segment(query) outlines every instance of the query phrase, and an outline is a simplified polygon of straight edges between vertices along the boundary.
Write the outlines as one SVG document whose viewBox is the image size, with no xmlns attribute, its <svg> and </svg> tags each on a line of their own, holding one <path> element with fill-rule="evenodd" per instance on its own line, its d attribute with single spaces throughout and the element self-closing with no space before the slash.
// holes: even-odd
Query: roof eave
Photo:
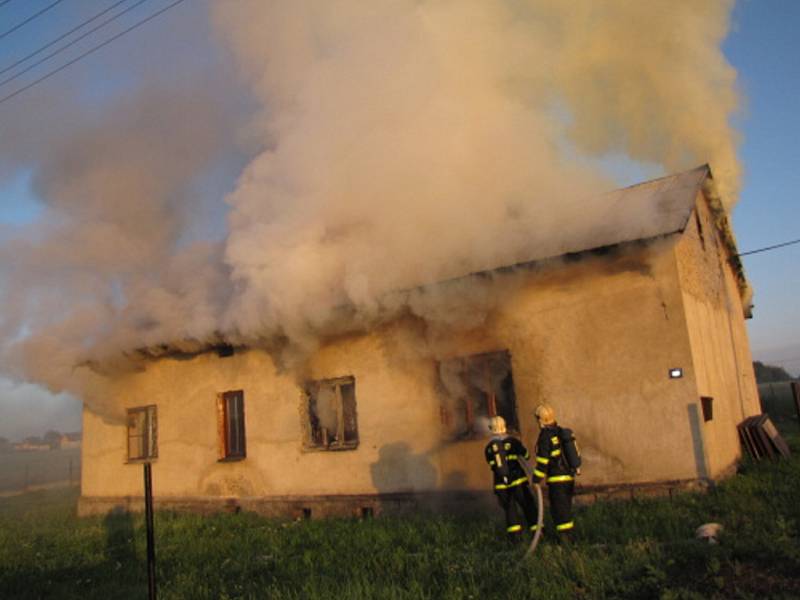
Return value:
<svg viewBox="0 0 800 600">
<path fill-rule="evenodd" d="M 716 227 L 720 235 L 728 255 L 727 260 L 736 278 L 745 318 L 752 318 L 752 289 L 747 279 L 727 212 L 720 195 L 710 167 L 706 165 L 708 172 L 703 182 L 702 191 L 712 215 Z"/>
</svg>

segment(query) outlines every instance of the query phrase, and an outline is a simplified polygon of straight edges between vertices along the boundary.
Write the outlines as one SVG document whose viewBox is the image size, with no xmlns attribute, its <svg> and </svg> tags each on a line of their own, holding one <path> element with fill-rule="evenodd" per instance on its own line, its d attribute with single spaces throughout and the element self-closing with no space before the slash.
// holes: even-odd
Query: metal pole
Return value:
<svg viewBox="0 0 800 600">
<path fill-rule="evenodd" d="M 154 541 L 153 509 L 152 488 L 151 463 L 147 461 L 144 465 L 145 500 L 145 511 L 147 535 L 147 560 L 148 582 L 148 596 L 149 600 L 156 600 L 155 554 Z"/>
</svg>

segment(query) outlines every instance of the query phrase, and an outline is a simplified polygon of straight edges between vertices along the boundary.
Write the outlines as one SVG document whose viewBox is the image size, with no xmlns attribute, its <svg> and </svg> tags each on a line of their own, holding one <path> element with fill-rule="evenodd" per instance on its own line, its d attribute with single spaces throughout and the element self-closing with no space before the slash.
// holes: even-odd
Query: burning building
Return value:
<svg viewBox="0 0 800 600">
<path fill-rule="evenodd" d="M 741 455 L 735 425 L 760 410 L 744 321 L 750 314 L 750 291 L 711 171 L 706 166 L 605 194 L 592 204 L 604 220 L 593 224 L 593 236 L 563 234 L 570 241 L 561 254 L 540 256 L 386 294 L 372 319 L 363 319 L 343 305 L 326 333 L 299 366 L 287 364 L 280 336 L 247 345 L 221 335 L 219 344 L 189 350 L 178 342 L 136 351 L 141 369 L 112 374 L 106 390 L 123 409 L 123 418 L 112 418 L 88 403 L 84 408 L 81 513 L 101 512 L 119 505 L 136 507 L 141 495 L 141 462 L 152 461 L 155 497 L 162 506 L 212 510 L 234 505 L 272 515 L 313 516 L 370 514 L 420 504 L 451 508 L 489 495 L 490 476 L 483 459 L 487 418 L 499 413 L 529 447 L 535 440 L 534 406 L 546 400 L 578 435 L 585 462 L 578 493 L 598 493 L 610 489 L 684 486 L 727 476 Z"/>
</svg>

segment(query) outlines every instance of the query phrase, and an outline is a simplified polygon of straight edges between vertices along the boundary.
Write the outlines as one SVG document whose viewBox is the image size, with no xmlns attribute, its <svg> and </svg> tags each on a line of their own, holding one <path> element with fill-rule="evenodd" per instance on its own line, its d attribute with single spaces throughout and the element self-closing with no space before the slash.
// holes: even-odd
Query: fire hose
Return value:
<svg viewBox="0 0 800 600">
<path fill-rule="evenodd" d="M 537 518 L 537 527 L 532 541 L 525 554 L 525 558 L 531 556 L 535 550 L 537 546 L 541 536 L 543 528 L 543 497 L 541 487 L 538 483 L 533 483 L 537 496 L 537 507 L 538 511 Z"/>
<path fill-rule="evenodd" d="M 533 554 L 539 542 L 543 529 L 543 517 L 544 513 L 543 506 L 543 496 L 540 484 L 538 483 L 533 483 L 533 487 L 535 488 L 537 497 L 537 525 L 533 539 L 524 556 L 527 558 Z M 519 459 L 527 475 L 532 478 L 532 471 L 529 464 L 523 459 Z"/>
</svg>

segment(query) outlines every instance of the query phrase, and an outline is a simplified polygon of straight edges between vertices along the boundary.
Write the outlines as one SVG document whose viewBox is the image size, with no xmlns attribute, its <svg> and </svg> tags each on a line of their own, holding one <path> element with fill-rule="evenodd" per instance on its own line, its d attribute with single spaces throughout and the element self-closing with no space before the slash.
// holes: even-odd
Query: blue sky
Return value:
<svg viewBox="0 0 800 600">
<path fill-rule="evenodd" d="M 800 3 L 792 0 L 738 0 L 734 12 L 732 30 L 724 45 L 724 52 L 737 71 L 744 105 L 735 122 L 741 134 L 740 156 L 745 170 L 742 197 L 733 214 L 733 226 L 742 252 L 799 238 L 800 134 L 797 100 L 800 96 L 800 52 L 797 29 L 800 24 Z M 227 69 L 215 52 L 207 20 L 207 2 L 191 1 L 179 6 L 9 102 L 0 104 L 0 145 L 21 144 L 14 161 L 3 163 L 0 147 L 0 240 L 9 230 L 17 230 L 40 217 L 43 208 L 31 189 L 31 172 L 37 160 L 35 139 L 43 133 L 29 128 L 30 139 L 9 139 L 7 122 L 23 111 L 46 107 L 39 122 L 43 131 L 65 125 L 59 120 L 75 106 L 99 108 L 127 94 L 145 73 L 149 79 L 199 78 L 204 70 Z M 792 374 L 800 373 L 800 312 L 796 308 L 800 292 L 800 244 L 743 258 L 746 272 L 755 290 L 755 316 L 748 324 L 754 358 L 785 366 Z M 0 69 L 100 10 L 113 4 L 115 0 L 66 0 L 23 28 L 0 38 Z M 23 431 L 4 431 L 2 424 L 10 410 L 19 410 L 23 397 L 36 396 L 42 413 L 41 432 L 34 423 L 27 425 L 24 434 L 41 433 L 59 419 L 71 430 L 79 425 L 77 403 L 51 396 L 30 386 L 13 386 L 2 380 L 0 390 L 0 436 L 17 437 Z M 245 157 L 232 153 L 198 187 L 208 218 L 198 221 L 200 230 L 188 235 L 219 237 L 224 229 L 213 225 L 224 219 L 224 206 L 218 201 L 233 184 Z M 52 0 L 13 0 L 0 8 L 0 35 L 40 9 L 52 4 Z M 110 35 L 169 4 L 171 0 L 149 0 L 108 30 Z M 0 98 L 45 71 L 38 71 L 0 88 Z M 641 171 L 630 171 L 620 177 L 620 184 L 630 184 Z M 75 53 L 90 48 L 88 43 L 76 46 Z M 11 73 L 0 74 L 1 81 Z"/>
<path fill-rule="evenodd" d="M 738 72 L 745 105 L 737 122 L 742 133 L 741 159 L 745 170 L 745 182 L 740 202 L 734 210 L 733 223 L 740 251 L 744 252 L 800 238 L 798 223 L 800 204 L 800 118 L 797 101 L 800 96 L 800 51 L 797 29 L 800 24 L 800 3 L 789 0 L 740 0 L 735 9 L 733 30 L 724 47 L 725 54 Z M 800 244 L 742 258 L 747 274 L 755 290 L 755 315 L 748 325 L 754 357 L 785 365 L 794 375 L 800 372 L 800 311 L 797 307 L 800 296 Z"/>
</svg>

